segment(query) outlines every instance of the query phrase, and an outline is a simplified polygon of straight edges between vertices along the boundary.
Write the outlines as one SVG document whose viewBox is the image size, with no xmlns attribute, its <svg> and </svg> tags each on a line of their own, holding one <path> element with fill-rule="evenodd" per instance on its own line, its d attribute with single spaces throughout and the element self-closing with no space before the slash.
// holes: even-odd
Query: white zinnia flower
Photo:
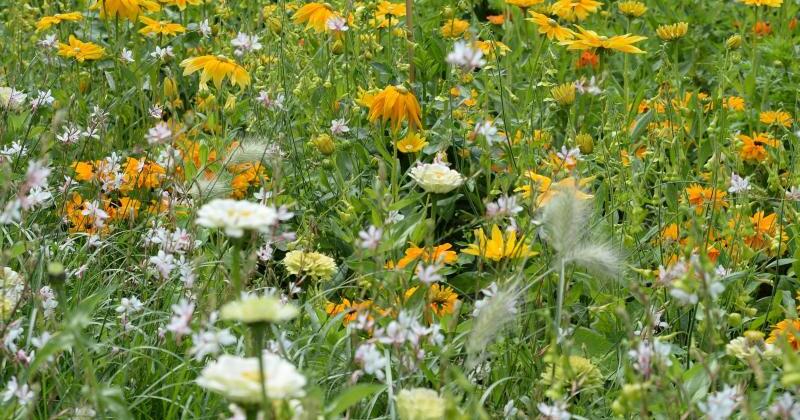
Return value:
<svg viewBox="0 0 800 420">
<path fill-rule="evenodd" d="M 266 233 L 279 222 L 278 212 L 273 208 L 251 202 L 228 199 L 216 199 L 202 206 L 197 214 L 196 224 L 210 228 L 223 228 L 227 236 L 239 238 L 243 236 L 245 230 L 255 230 Z"/>
<path fill-rule="evenodd" d="M 427 192 L 436 193 L 447 193 L 457 188 L 463 184 L 464 178 L 460 173 L 447 167 L 446 165 L 438 163 L 420 164 L 410 170 L 410 177 Z"/>
<path fill-rule="evenodd" d="M 266 353 L 263 355 L 264 375 L 263 379 L 260 371 L 258 358 L 253 357 L 249 358 L 227 355 L 223 355 L 217 360 L 209 363 L 202 371 L 197 383 L 202 387 L 221 394 L 232 402 L 256 404 L 261 400 L 262 380 L 265 384 L 267 397 L 271 399 L 282 399 L 305 396 L 304 388 L 306 384 L 306 378 L 289 362 L 274 354 Z"/>
</svg>

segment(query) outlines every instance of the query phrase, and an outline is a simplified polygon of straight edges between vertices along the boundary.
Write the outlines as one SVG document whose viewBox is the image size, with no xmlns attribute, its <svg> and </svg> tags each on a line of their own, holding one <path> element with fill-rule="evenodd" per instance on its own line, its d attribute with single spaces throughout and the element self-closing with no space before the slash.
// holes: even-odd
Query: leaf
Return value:
<svg viewBox="0 0 800 420">
<path fill-rule="evenodd" d="M 635 142 L 641 135 L 650 123 L 654 117 L 654 113 L 652 109 L 646 112 L 645 114 L 638 118 L 632 131 L 631 132 L 631 143 Z"/>
<path fill-rule="evenodd" d="M 345 390 L 336 397 L 333 400 L 325 409 L 326 416 L 331 416 L 339 414 L 364 399 L 376 393 L 385 389 L 385 385 L 369 384 L 357 384 Z"/>
</svg>

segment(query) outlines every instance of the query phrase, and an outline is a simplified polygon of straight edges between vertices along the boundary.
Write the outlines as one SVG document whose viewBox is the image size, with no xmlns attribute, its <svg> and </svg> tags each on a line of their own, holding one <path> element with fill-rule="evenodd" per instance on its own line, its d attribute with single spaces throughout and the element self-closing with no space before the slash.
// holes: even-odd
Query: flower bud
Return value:
<svg viewBox="0 0 800 420">
<path fill-rule="evenodd" d="M 319 152 L 324 155 L 327 156 L 331 155 L 335 152 L 336 146 L 334 142 L 331 137 L 327 134 L 320 134 L 312 140 L 312 142 Z"/>
<path fill-rule="evenodd" d="M 742 38 L 741 36 L 737 34 L 732 36 L 727 39 L 726 44 L 726 48 L 731 49 L 736 49 L 740 47 L 742 43 Z"/>
</svg>

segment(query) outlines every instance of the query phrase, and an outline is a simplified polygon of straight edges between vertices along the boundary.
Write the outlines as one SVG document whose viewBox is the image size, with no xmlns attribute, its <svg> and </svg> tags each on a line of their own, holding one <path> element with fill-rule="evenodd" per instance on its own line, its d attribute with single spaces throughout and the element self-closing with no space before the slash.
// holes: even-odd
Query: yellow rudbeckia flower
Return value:
<svg viewBox="0 0 800 420">
<path fill-rule="evenodd" d="M 414 94 L 402 86 L 394 86 L 390 85 L 374 96 L 369 106 L 369 118 L 370 122 L 374 122 L 380 118 L 383 122 L 390 121 L 392 130 L 396 132 L 400 127 L 402 121 L 407 120 L 411 128 L 421 128 L 422 124 L 420 118 L 421 108 Z"/>
<path fill-rule="evenodd" d="M 80 12 L 73 12 L 69 13 L 61 14 L 56 14 L 52 16 L 47 16 L 43 17 L 37 22 L 36 27 L 37 32 L 47 29 L 53 26 L 61 23 L 65 21 L 71 21 L 73 22 L 82 20 L 83 16 Z"/>
<path fill-rule="evenodd" d="M 580 32 L 576 34 L 576 39 L 572 40 L 565 40 L 560 42 L 561 45 L 565 45 L 570 50 L 580 50 L 599 49 L 614 50 L 626 53 L 643 54 L 646 52 L 632 45 L 648 38 L 629 34 L 609 37 L 602 36 L 593 31 L 585 29 L 579 26 L 576 26 Z"/>
<path fill-rule="evenodd" d="M 138 31 L 140 34 L 147 35 L 169 35 L 173 36 L 186 31 L 185 27 L 179 24 L 166 21 L 158 21 L 144 16 L 140 17 L 140 21 L 146 25 Z"/>
<path fill-rule="evenodd" d="M 213 80 L 215 86 L 219 89 L 224 78 L 228 78 L 232 84 L 238 85 L 242 89 L 249 85 L 251 79 L 249 73 L 241 66 L 235 62 L 223 56 L 206 55 L 183 60 L 180 64 L 181 67 L 185 67 L 183 75 L 190 75 L 202 69 L 203 71 L 200 80 L 201 85 L 205 85 L 209 80 Z"/>
<path fill-rule="evenodd" d="M 518 241 L 516 231 L 501 232 L 499 225 L 492 225 L 491 238 L 488 238 L 482 228 L 474 231 L 477 243 L 469 244 L 466 249 L 462 249 L 462 253 L 478 256 L 494 261 L 499 261 L 506 259 L 534 256 L 536 253 L 529 250 L 527 244 L 521 240 Z"/>
<path fill-rule="evenodd" d="M 58 46 L 58 55 L 65 57 L 71 57 L 80 62 L 102 59 L 105 55 L 105 50 L 96 44 L 89 42 L 83 42 L 79 40 L 74 36 L 70 35 L 69 40 L 69 44 L 59 43 Z"/>
</svg>

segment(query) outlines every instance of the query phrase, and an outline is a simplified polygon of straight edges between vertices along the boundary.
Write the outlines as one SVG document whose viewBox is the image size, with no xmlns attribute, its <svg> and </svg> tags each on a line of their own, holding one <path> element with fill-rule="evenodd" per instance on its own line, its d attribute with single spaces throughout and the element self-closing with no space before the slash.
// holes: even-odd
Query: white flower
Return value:
<svg viewBox="0 0 800 420">
<path fill-rule="evenodd" d="M 565 402 L 561 401 L 557 401 L 551 405 L 544 403 L 540 403 L 536 406 L 544 420 L 569 420 L 573 417 L 567 410 L 567 406 Z"/>
<path fill-rule="evenodd" d="M 359 346 L 354 357 L 355 361 L 361 366 L 365 373 L 372 375 L 379 379 L 384 379 L 384 371 L 387 361 L 383 354 L 379 351 L 374 343 L 366 343 Z"/>
<path fill-rule="evenodd" d="M 5 87 L 0 87 L 0 108 L 11 110 L 17 109 L 25 103 L 27 96 L 24 92 L 13 89 L 15 88 Z"/>
<path fill-rule="evenodd" d="M 142 302 L 136 296 L 132 296 L 128 298 L 122 298 L 119 305 L 116 309 L 117 313 L 129 315 L 142 310 L 144 306 Z"/>
<path fill-rule="evenodd" d="M 336 119 L 331 121 L 331 125 L 330 130 L 332 134 L 337 135 L 349 132 L 350 130 L 346 123 L 345 119 Z"/>
<path fill-rule="evenodd" d="M 169 58 L 174 57 L 173 47 L 169 46 L 162 48 L 160 46 L 156 46 L 155 52 L 150 53 L 150 56 L 158 60 L 165 61 Z"/>
<path fill-rule="evenodd" d="M 37 45 L 49 49 L 57 49 L 58 45 L 58 40 L 55 34 L 50 34 L 52 35 L 48 35 L 37 42 Z"/>
<path fill-rule="evenodd" d="M 750 190 L 751 187 L 748 179 L 740 177 L 738 174 L 732 172 L 731 177 L 730 186 L 728 192 L 733 194 L 742 192 Z"/>
<path fill-rule="evenodd" d="M 147 137 L 148 144 L 152 145 L 164 143 L 171 138 L 173 134 L 171 130 L 168 125 L 164 122 L 159 122 L 156 126 L 148 130 Z"/>
<path fill-rule="evenodd" d="M 800 420 L 800 405 L 790 393 L 786 392 L 780 395 L 764 414 L 768 417 L 773 419 Z"/>
<path fill-rule="evenodd" d="M 18 381 L 16 377 L 11 377 L 0 399 L 4 402 L 8 402 L 16 397 L 20 405 L 25 406 L 32 402 L 34 397 L 34 393 L 27 384 L 19 385 Z"/>
<path fill-rule="evenodd" d="M 598 95 L 602 93 L 602 89 L 597 86 L 595 76 L 592 76 L 588 82 L 583 78 L 574 82 L 575 90 L 582 94 L 589 94 L 594 96 Z"/>
<path fill-rule="evenodd" d="M 427 192 L 436 193 L 447 193 L 457 188 L 463 184 L 464 178 L 461 174 L 440 163 L 434 163 L 430 164 L 419 164 L 410 170 L 410 177 Z"/>
<path fill-rule="evenodd" d="M 363 230 L 359 232 L 360 244 L 361 248 L 373 250 L 377 249 L 380 243 L 383 234 L 383 230 L 376 227 L 371 224 L 367 230 Z"/>
<path fill-rule="evenodd" d="M 699 409 L 706 415 L 709 420 L 724 420 L 729 418 L 733 413 L 741 400 L 741 396 L 736 388 L 726 385 L 723 390 L 710 394 L 705 402 L 698 403 Z"/>
<path fill-rule="evenodd" d="M 231 43 L 236 49 L 234 54 L 238 56 L 255 51 L 261 50 L 263 47 L 257 35 L 249 35 L 239 31 L 236 38 L 231 41 Z"/>
<path fill-rule="evenodd" d="M 466 41 L 457 41 L 454 45 L 454 49 L 446 56 L 446 62 L 454 66 L 460 67 L 465 71 L 470 71 L 483 66 L 487 63 L 483 58 L 483 52 L 479 49 L 472 48 Z"/>
<path fill-rule="evenodd" d="M 208 19 L 204 19 L 199 25 L 198 23 L 197 29 L 200 34 L 205 38 L 211 35 L 212 31 L 210 24 Z"/>
<path fill-rule="evenodd" d="M 55 100 L 52 95 L 51 90 L 43 91 L 39 90 L 36 97 L 32 99 L 31 104 L 31 109 L 34 111 L 43 106 L 50 106 Z"/>
<path fill-rule="evenodd" d="M 579 148 L 567 149 L 565 145 L 562 145 L 561 152 L 556 153 L 557 157 L 563 161 L 565 166 L 571 166 L 576 165 L 578 161 L 581 157 L 581 153 Z"/>
<path fill-rule="evenodd" d="M 283 109 L 283 106 L 285 98 L 284 94 L 278 94 L 275 98 L 271 98 L 268 92 L 261 90 L 256 100 L 263 106 L 268 109 Z"/>
<path fill-rule="evenodd" d="M 120 60 L 124 63 L 132 63 L 135 61 L 133 57 L 133 53 L 132 51 L 127 49 L 128 48 L 123 48 L 123 49 L 120 54 Z"/>
<path fill-rule="evenodd" d="M 175 267 L 175 260 L 173 255 L 166 253 L 162 250 L 159 250 L 157 255 L 149 258 L 149 262 L 158 272 L 162 279 L 166 279 L 169 278 L 171 273 Z"/>
<path fill-rule="evenodd" d="M 264 374 L 263 378 L 259 369 L 259 362 L 257 358 L 245 358 L 223 354 L 218 360 L 209 363 L 203 370 L 197 381 L 198 385 L 207 389 L 221 394 L 232 402 L 254 404 L 261 402 L 261 396 L 262 380 L 266 388 L 267 397 L 274 400 L 305 396 L 304 388 L 306 384 L 306 378 L 289 362 L 274 354 L 263 353 Z"/>
<path fill-rule="evenodd" d="M 488 218 L 512 217 L 524 209 L 517 203 L 517 196 L 504 196 L 506 195 L 499 197 L 497 201 L 487 204 L 486 209 L 486 213 Z"/>
<path fill-rule="evenodd" d="M 197 333 L 192 336 L 193 345 L 189 351 L 196 360 L 201 360 L 210 355 L 216 355 L 223 346 L 234 344 L 237 340 L 228 329 L 217 330 L 211 327 L 210 329 Z"/>
<path fill-rule="evenodd" d="M 266 234 L 280 221 L 277 209 L 246 201 L 240 201 L 229 199 L 216 199 L 204 205 L 197 213 L 196 224 L 210 228 L 222 228 L 229 237 L 242 237 L 246 230 L 255 230 Z"/>
<path fill-rule="evenodd" d="M 349 30 L 349 27 L 347 25 L 347 21 L 342 17 L 336 15 L 332 15 L 326 22 L 326 26 L 330 31 L 344 32 Z"/>
<path fill-rule="evenodd" d="M 441 280 L 442 280 L 442 276 L 438 274 L 439 266 L 435 264 L 425 266 L 420 264 L 417 269 L 417 273 L 416 274 L 419 280 L 423 283 L 429 285 Z"/>
<path fill-rule="evenodd" d="M 800 201 L 800 187 L 796 186 L 792 186 L 786 193 L 786 199 L 793 201 Z"/>
<path fill-rule="evenodd" d="M 68 125 L 64 127 L 64 130 L 61 135 L 57 135 L 56 139 L 62 143 L 67 144 L 72 144 L 76 143 L 81 139 L 82 135 L 81 129 L 76 126 L 72 125 Z"/>
<path fill-rule="evenodd" d="M 482 136 L 486 138 L 487 142 L 491 145 L 496 143 L 502 140 L 502 137 L 498 134 L 499 132 L 497 128 L 492 121 L 484 121 L 477 124 L 475 128 L 475 133 Z"/>
<path fill-rule="evenodd" d="M 194 312 L 195 304 L 185 299 L 181 299 L 178 304 L 173 304 L 171 308 L 174 314 L 170 322 L 166 328 L 169 331 L 173 333 L 179 338 L 184 335 L 190 334 L 192 331 L 190 325 L 191 320 Z"/>
<path fill-rule="evenodd" d="M 385 221 L 385 224 L 392 224 L 400 222 L 406 218 L 403 214 L 396 210 L 390 210 Z"/>
</svg>

